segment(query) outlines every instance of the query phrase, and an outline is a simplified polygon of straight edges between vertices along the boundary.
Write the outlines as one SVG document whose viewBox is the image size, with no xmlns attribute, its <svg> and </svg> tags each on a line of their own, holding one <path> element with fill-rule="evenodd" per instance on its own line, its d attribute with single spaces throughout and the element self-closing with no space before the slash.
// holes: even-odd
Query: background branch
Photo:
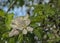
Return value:
<svg viewBox="0 0 60 43">
<path fill-rule="evenodd" d="M 13 2 L 10 6 L 7 11 L 7 14 L 10 10 L 10 8 L 12 8 L 14 4 L 15 4 L 17 0 L 13 1 Z"/>
</svg>

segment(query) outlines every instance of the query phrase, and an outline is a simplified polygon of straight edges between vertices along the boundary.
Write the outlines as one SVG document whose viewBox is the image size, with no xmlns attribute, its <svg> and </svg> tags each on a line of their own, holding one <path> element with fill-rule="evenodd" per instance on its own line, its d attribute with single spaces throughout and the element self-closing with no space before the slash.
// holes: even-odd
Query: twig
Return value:
<svg viewBox="0 0 60 43">
<path fill-rule="evenodd" d="M 10 8 L 12 8 L 14 4 L 15 4 L 17 0 L 13 1 L 13 2 L 10 6 L 7 11 L 7 14 L 9 12 Z"/>
</svg>

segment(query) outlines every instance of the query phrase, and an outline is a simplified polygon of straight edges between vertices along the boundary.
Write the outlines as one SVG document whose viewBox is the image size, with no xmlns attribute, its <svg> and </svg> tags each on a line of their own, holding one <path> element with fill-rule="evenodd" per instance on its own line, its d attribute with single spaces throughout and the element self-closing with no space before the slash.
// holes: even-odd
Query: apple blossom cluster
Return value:
<svg viewBox="0 0 60 43">
<path fill-rule="evenodd" d="M 28 13 L 26 16 L 22 17 L 18 17 L 12 20 L 12 21 L 11 25 L 12 29 L 9 33 L 9 37 L 11 37 L 19 34 L 21 30 L 22 34 L 27 34 L 27 32 L 31 32 L 32 34 L 33 28 L 28 25 L 31 23 L 31 22 L 29 18 L 29 17 Z"/>
</svg>

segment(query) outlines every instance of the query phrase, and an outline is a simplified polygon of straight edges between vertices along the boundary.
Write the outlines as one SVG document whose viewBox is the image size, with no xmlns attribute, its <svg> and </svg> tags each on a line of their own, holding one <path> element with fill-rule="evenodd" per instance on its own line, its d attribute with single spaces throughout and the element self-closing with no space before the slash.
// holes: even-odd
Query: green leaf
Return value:
<svg viewBox="0 0 60 43">
<path fill-rule="evenodd" d="M 26 43 L 33 43 L 34 41 L 34 34 L 32 34 L 28 33 L 24 38 L 25 38 Z"/>
<path fill-rule="evenodd" d="M 31 23 L 30 26 L 34 28 L 38 27 L 38 25 L 34 23 Z"/>
<path fill-rule="evenodd" d="M 41 29 L 39 28 L 35 29 L 34 30 L 34 34 L 40 39 L 42 39 L 42 35 L 43 33 Z"/>
<path fill-rule="evenodd" d="M 0 31 L 1 33 L 5 31 L 6 30 L 5 27 L 6 29 L 5 24 L 5 18 L 1 16 L 0 19 Z"/>
<path fill-rule="evenodd" d="M 5 27 L 6 29 L 5 24 L 5 15 L 3 11 L 1 9 L 0 12 L 0 31 L 1 33 L 5 31 L 6 30 Z"/>
<path fill-rule="evenodd" d="M 50 33 L 48 35 L 49 39 L 54 39 L 55 38 L 54 34 Z"/>
<path fill-rule="evenodd" d="M 48 43 L 53 43 L 53 41 L 48 41 Z"/>
<path fill-rule="evenodd" d="M 17 0 L 19 1 L 19 5 L 22 6 L 24 5 L 24 0 Z"/>
<path fill-rule="evenodd" d="M 58 42 L 59 40 L 60 42 L 60 37 L 59 37 L 54 40 Z"/>
<path fill-rule="evenodd" d="M 11 29 L 10 25 L 13 18 L 13 15 L 15 14 L 9 14 L 7 15 L 6 16 L 6 20 L 5 21 L 7 29 L 10 30 Z"/>
<path fill-rule="evenodd" d="M 5 43 L 5 41 L 1 40 L 0 39 L 0 43 Z"/>
<path fill-rule="evenodd" d="M 11 37 L 10 39 L 9 37 L 8 43 L 16 43 L 15 38 L 16 37 Z"/>
<path fill-rule="evenodd" d="M 19 43 L 23 43 L 23 34 L 19 34 L 18 39 Z"/>
<path fill-rule="evenodd" d="M 2 34 L 2 38 L 5 39 L 9 37 L 7 32 Z"/>
<path fill-rule="evenodd" d="M 4 16 L 5 14 L 3 10 L 0 10 L 0 16 Z"/>
</svg>

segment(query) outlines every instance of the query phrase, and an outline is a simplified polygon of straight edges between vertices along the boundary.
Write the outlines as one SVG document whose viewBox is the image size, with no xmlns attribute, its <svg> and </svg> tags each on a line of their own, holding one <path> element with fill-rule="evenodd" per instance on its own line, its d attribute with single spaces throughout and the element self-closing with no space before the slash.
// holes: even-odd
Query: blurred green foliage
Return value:
<svg viewBox="0 0 60 43">
<path fill-rule="evenodd" d="M 11 29 L 10 25 L 13 18 L 14 14 L 10 13 L 12 14 L 9 13 L 9 14 L 5 12 L 2 10 L 0 10 L 0 43 L 5 43 L 6 40 L 7 42 L 8 43 L 15 43 L 19 42 L 20 43 L 25 43 L 23 42 L 28 43 L 37 43 L 37 41 L 41 41 L 41 43 L 60 43 L 60 0 L 52 0 L 47 4 L 43 4 L 33 5 L 34 9 L 33 14 L 34 15 L 30 16 L 31 23 L 30 26 L 34 28 L 34 29 L 33 33 L 29 33 L 29 31 L 27 35 L 24 35 L 20 33 L 19 35 L 11 37 L 8 36 L 9 32 Z M 24 5 L 24 1 L 22 0 L 16 0 L 19 2 L 19 6 L 23 6 Z M 38 38 L 38 40 L 34 39 L 35 36 L 39 37 Z M 55 7 L 52 6 L 53 4 L 54 6 Z M 40 26 L 39 24 L 40 22 Z M 37 25 L 37 23 L 38 23 L 38 24 Z M 12 34 L 13 34 L 13 33 L 12 32 Z"/>
</svg>

